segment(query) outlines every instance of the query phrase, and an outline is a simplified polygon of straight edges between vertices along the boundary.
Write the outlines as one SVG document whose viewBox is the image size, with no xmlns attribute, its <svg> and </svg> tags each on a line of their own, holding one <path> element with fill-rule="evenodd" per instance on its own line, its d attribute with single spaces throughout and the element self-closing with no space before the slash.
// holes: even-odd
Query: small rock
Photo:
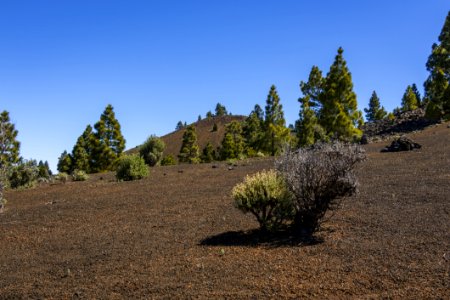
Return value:
<svg viewBox="0 0 450 300">
<path fill-rule="evenodd" d="M 214 164 L 212 166 L 213 169 L 218 168 L 218 165 Z"/>
<path fill-rule="evenodd" d="M 407 151 L 411 151 L 415 149 L 420 149 L 421 145 L 404 136 L 401 137 L 392 141 L 391 145 L 386 147 L 385 148 L 380 151 L 382 152 L 392 152 Z"/>
<path fill-rule="evenodd" d="M 235 169 L 231 166 L 229 166 L 228 169 L 229 171 Z"/>
</svg>

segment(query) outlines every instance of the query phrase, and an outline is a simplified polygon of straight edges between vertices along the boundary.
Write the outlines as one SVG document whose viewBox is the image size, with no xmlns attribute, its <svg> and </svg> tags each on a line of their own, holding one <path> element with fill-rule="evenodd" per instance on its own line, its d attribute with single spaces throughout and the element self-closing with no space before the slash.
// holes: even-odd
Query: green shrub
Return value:
<svg viewBox="0 0 450 300">
<path fill-rule="evenodd" d="M 168 155 L 162 158 L 164 159 L 161 160 L 161 164 L 162 166 L 175 165 L 177 164 L 176 161 L 172 155 Z"/>
<path fill-rule="evenodd" d="M 162 158 L 164 149 L 165 149 L 165 143 L 159 138 L 155 136 L 150 136 L 146 141 L 140 148 L 139 150 L 140 156 L 144 158 L 146 164 L 150 166 L 154 166 L 158 164 Z"/>
<path fill-rule="evenodd" d="M 137 155 L 127 155 L 129 156 L 124 156 L 119 160 L 116 172 L 116 176 L 118 180 L 128 181 L 141 179 L 148 176 L 149 171 L 147 166 L 143 158 Z"/>
<path fill-rule="evenodd" d="M 68 174 L 64 172 L 61 172 L 56 175 L 56 180 L 57 180 L 63 183 L 67 183 L 66 182 L 68 178 Z"/>
<path fill-rule="evenodd" d="M 234 199 L 236 207 L 245 213 L 251 212 L 256 218 L 260 225 L 261 229 L 266 230 L 273 230 L 279 228 L 285 220 L 289 219 L 292 215 L 292 196 L 287 187 L 283 178 L 273 169 L 268 171 L 263 171 L 251 176 L 247 175 L 244 181 L 233 188 L 232 195 Z"/>
<path fill-rule="evenodd" d="M 89 177 L 85 171 L 81 170 L 74 170 L 72 173 L 72 177 L 73 181 L 84 181 L 88 179 Z"/>
<path fill-rule="evenodd" d="M 16 165 L 11 167 L 9 175 L 9 184 L 11 188 L 15 189 L 25 187 L 23 188 L 31 187 L 35 185 L 39 176 L 39 170 L 37 164 L 37 162 L 32 160 L 21 162 Z"/>
</svg>

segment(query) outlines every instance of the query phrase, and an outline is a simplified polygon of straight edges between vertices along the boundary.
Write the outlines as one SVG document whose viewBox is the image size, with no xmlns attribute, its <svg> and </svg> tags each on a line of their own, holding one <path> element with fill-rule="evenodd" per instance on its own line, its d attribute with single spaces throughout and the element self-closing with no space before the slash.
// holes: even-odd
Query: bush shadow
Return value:
<svg viewBox="0 0 450 300">
<path fill-rule="evenodd" d="M 258 229 L 247 231 L 229 231 L 208 237 L 200 241 L 199 245 L 206 246 L 234 246 L 257 247 L 262 246 L 270 248 L 275 248 L 289 246 L 311 246 L 323 243 L 323 239 L 316 236 L 304 234 L 299 234 L 298 232 L 291 230 L 286 230 L 274 232 L 269 232 Z"/>
</svg>

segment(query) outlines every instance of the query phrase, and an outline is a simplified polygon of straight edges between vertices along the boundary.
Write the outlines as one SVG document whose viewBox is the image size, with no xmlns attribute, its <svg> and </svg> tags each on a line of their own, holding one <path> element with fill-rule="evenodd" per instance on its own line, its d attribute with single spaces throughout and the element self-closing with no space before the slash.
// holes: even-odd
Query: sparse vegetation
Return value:
<svg viewBox="0 0 450 300">
<path fill-rule="evenodd" d="M 163 166 L 176 165 L 177 163 L 175 159 L 172 155 L 168 155 L 164 157 L 163 157 L 161 161 L 161 165 Z"/>
<path fill-rule="evenodd" d="M 9 186 L 14 189 L 19 188 L 24 188 L 31 187 L 35 185 L 39 177 L 39 169 L 35 160 L 30 160 L 28 161 L 24 161 L 17 164 L 11 167 L 9 173 Z"/>
<path fill-rule="evenodd" d="M 118 165 L 116 171 L 116 177 L 118 180 L 129 181 L 141 179 L 147 177 L 149 172 L 148 168 L 143 158 L 138 155 L 127 155 L 119 158 Z"/>
<path fill-rule="evenodd" d="M 63 172 L 61 172 L 56 175 L 56 180 L 60 181 L 60 182 L 65 184 L 67 181 L 69 177 L 67 173 Z"/>
<path fill-rule="evenodd" d="M 293 213 L 292 206 L 292 196 L 283 178 L 274 170 L 259 172 L 251 176 L 246 176 L 245 181 L 233 187 L 232 195 L 234 199 L 235 206 L 245 213 L 249 212 L 254 215 L 259 223 L 262 230 L 274 230 L 280 227 L 286 219 L 291 218 Z"/>
<path fill-rule="evenodd" d="M 282 174 L 286 181 L 288 187 L 294 196 L 293 199 L 295 214 L 293 221 L 293 225 L 299 232 L 304 233 L 311 234 L 318 229 L 325 214 L 328 210 L 337 208 L 340 199 L 344 197 L 353 195 L 356 191 L 358 183 L 353 171 L 356 164 L 365 158 L 364 151 L 360 146 L 336 142 L 331 144 L 319 143 L 307 148 L 301 148 L 295 151 L 287 151 L 281 156 L 277 162 L 277 169 Z"/>
</svg>

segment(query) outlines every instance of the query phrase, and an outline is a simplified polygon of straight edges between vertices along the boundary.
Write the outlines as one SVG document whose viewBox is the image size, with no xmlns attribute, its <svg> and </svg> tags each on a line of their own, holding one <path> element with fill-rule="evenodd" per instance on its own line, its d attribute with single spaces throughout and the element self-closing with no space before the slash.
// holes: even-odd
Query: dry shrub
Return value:
<svg viewBox="0 0 450 300">
<path fill-rule="evenodd" d="M 358 183 L 353 171 L 356 164 L 365 158 L 364 150 L 360 146 L 353 144 L 345 144 L 341 142 L 336 142 L 329 144 L 323 143 L 319 143 L 307 148 L 302 148 L 294 151 L 288 150 L 277 160 L 276 165 L 277 170 L 282 174 L 290 191 L 293 195 L 293 208 L 295 211 L 293 222 L 295 229 L 304 234 L 311 234 L 318 229 L 323 218 L 328 210 L 337 208 L 340 201 L 343 197 L 354 195 L 357 190 Z"/>
</svg>

